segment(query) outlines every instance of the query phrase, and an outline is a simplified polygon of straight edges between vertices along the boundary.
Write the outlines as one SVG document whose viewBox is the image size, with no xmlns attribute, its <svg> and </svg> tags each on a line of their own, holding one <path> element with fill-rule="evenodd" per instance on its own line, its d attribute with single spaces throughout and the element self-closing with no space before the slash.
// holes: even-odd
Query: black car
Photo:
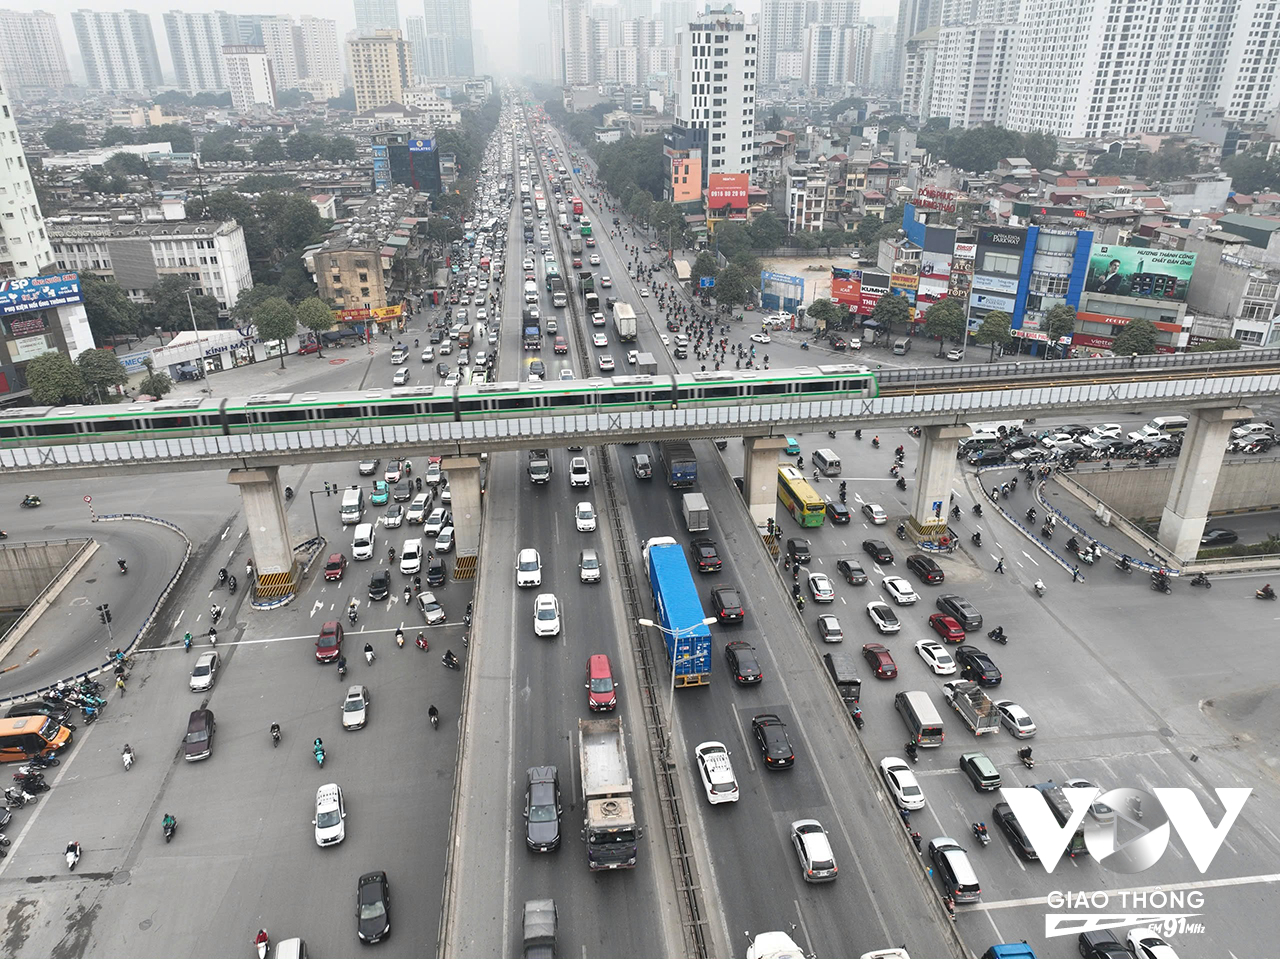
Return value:
<svg viewBox="0 0 1280 959">
<path fill-rule="evenodd" d="M 1000 802 L 993 807 L 992 814 L 995 822 L 1005 834 L 1016 853 L 1026 860 L 1038 860 L 1038 855 L 1030 842 L 1008 803 Z"/>
<path fill-rule="evenodd" d="M 955 649 L 953 656 L 960 669 L 960 674 L 964 679 L 976 682 L 982 686 L 998 686 L 1002 680 L 1002 674 L 988 655 L 978 647 L 967 645 L 961 645 Z"/>
<path fill-rule="evenodd" d="M 412 498 L 414 490 L 414 486 L 411 480 L 405 479 L 394 486 L 392 492 L 392 497 L 395 502 L 406 502 Z"/>
<path fill-rule="evenodd" d="M 886 543 L 879 540 L 870 539 L 863 541 L 862 546 L 865 552 L 878 562 L 890 564 L 894 563 L 894 555 Z"/>
<path fill-rule="evenodd" d="M 752 718 L 752 728 L 763 755 L 765 765 L 769 768 L 779 769 L 791 767 L 794 762 L 794 752 L 787 736 L 785 723 L 775 714 L 760 714 Z"/>
<path fill-rule="evenodd" d="M 1090 930 L 1085 932 L 1081 932 L 1078 937 L 1078 951 L 1083 959 L 1132 959 L 1133 955 L 1125 946 L 1115 939 L 1111 932 L 1106 930 Z"/>
<path fill-rule="evenodd" d="M 957 594 L 944 594 L 936 600 L 935 606 L 939 611 L 951 616 L 958 622 L 965 631 L 973 631 L 981 629 L 983 622 L 983 617 L 973 604 Z"/>
<path fill-rule="evenodd" d="M 722 624 L 727 623 L 741 624 L 744 620 L 745 615 L 738 592 L 734 587 L 727 585 L 716 585 L 711 591 L 711 603 L 714 614 Z"/>
<path fill-rule="evenodd" d="M 555 766 L 532 767 L 527 770 L 526 801 L 524 816 L 526 823 L 526 842 L 530 849 L 539 852 L 549 852 L 558 848 L 560 841 L 560 817 L 562 812 L 557 770 Z"/>
<path fill-rule="evenodd" d="M 443 559 L 438 556 L 434 556 L 427 562 L 425 579 L 428 586 L 441 586 L 445 584 L 446 580 L 445 568 Z"/>
<path fill-rule="evenodd" d="M 528 373 L 531 375 L 536 375 L 545 378 L 546 372 L 546 368 L 544 362 L 538 359 L 530 361 Z"/>
<path fill-rule="evenodd" d="M 1034 437 L 1022 435 L 1014 435 L 1003 441 L 1002 445 L 1005 451 L 1009 453 L 1022 449 L 1036 446 L 1036 441 Z"/>
<path fill-rule="evenodd" d="M 864 585 L 869 581 L 864 568 L 859 561 L 852 558 L 842 558 L 836 562 L 837 572 L 851 585 Z"/>
<path fill-rule="evenodd" d="M 441 343 L 443 337 L 443 333 L 438 327 L 437 329 L 433 329 L 429 337 L 429 343 L 433 345 Z"/>
<path fill-rule="evenodd" d="M 851 514 L 845 503 L 833 502 L 826 503 L 826 514 L 833 524 L 845 525 L 849 523 L 851 519 Z"/>
<path fill-rule="evenodd" d="M 760 683 L 763 677 L 756 655 L 755 648 L 745 641 L 737 641 L 726 644 L 725 649 L 725 654 L 729 669 L 735 681 L 741 685 L 752 685 Z"/>
<path fill-rule="evenodd" d="M 930 557 L 920 554 L 912 554 L 907 558 L 906 563 L 907 568 L 918 576 L 924 582 L 928 584 L 936 584 L 944 582 L 944 573 L 938 563 Z"/>
<path fill-rule="evenodd" d="M 444 361 L 437 362 L 436 371 L 438 376 L 443 378 L 448 376 L 452 371 L 450 365 Z"/>
<path fill-rule="evenodd" d="M 801 565 L 806 565 L 811 561 L 810 544 L 807 539 L 799 538 L 789 538 L 786 542 L 786 553 L 788 558 L 794 563 Z"/>
<path fill-rule="evenodd" d="M 390 590 L 390 570 L 380 568 L 372 573 L 369 584 L 368 592 L 370 600 L 382 600 L 387 598 Z"/>
<path fill-rule="evenodd" d="M 968 456 L 967 460 L 970 465 L 981 466 L 997 465 L 1002 464 L 1006 461 L 1006 453 L 1002 450 L 994 448 L 990 448 L 973 452 Z"/>
<path fill-rule="evenodd" d="M 710 572 L 719 571 L 723 565 L 713 540 L 707 539 L 697 539 L 690 543 L 699 572 Z"/>
<path fill-rule="evenodd" d="M 362 875 L 358 881 L 357 906 L 358 928 L 358 937 L 363 942 L 371 944 L 384 940 L 390 934 L 389 905 L 389 888 L 386 873 L 379 871 Z"/>
<path fill-rule="evenodd" d="M 1223 528 L 1215 528 L 1205 530 L 1202 536 L 1200 544 L 1203 547 L 1207 547 L 1229 545 L 1238 541 L 1238 534 L 1231 530 Z"/>
</svg>

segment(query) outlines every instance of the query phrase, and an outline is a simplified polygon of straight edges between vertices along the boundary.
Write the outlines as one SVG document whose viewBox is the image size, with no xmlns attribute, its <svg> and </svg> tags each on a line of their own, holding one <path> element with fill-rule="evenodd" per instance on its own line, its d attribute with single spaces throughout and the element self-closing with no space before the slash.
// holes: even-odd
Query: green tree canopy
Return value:
<svg viewBox="0 0 1280 959">
<path fill-rule="evenodd" d="M 110 387 L 125 385 L 128 381 L 128 375 L 119 359 L 113 351 L 105 349 L 93 349 L 80 352 L 75 361 L 75 366 L 87 391 L 93 394 L 99 402 L 103 402 Z"/>
<path fill-rule="evenodd" d="M 288 137 L 285 143 L 285 151 L 288 159 L 300 162 L 313 160 L 317 156 L 322 155 L 326 144 L 326 138 L 322 136 L 315 136 L 301 131 Z"/>
<path fill-rule="evenodd" d="M 106 172 L 112 174 L 143 176 L 150 176 L 150 167 L 145 158 L 136 154 L 121 151 L 113 154 L 104 162 L 102 169 Z"/>
<path fill-rule="evenodd" d="M 328 305 L 318 297 L 311 297 L 302 301 L 297 308 L 296 313 L 297 323 L 317 336 L 333 327 L 335 322 L 333 314 Z"/>
<path fill-rule="evenodd" d="M 859 222 L 855 231 L 861 254 L 864 258 L 875 253 L 876 247 L 880 233 L 885 223 L 879 215 L 872 214 L 862 218 Z"/>
<path fill-rule="evenodd" d="M 118 336 L 142 335 L 139 328 L 140 312 L 137 304 L 129 300 L 122 288 L 112 280 L 105 280 L 95 274 L 86 271 L 79 274 L 82 294 L 87 318 L 96 343 L 104 343 Z"/>
<path fill-rule="evenodd" d="M 331 162 L 352 162 L 356 160 L 358 155 L 355 141 L 348 136 L 336 136 L 328 138 L 324 146 L 324 158 Z"/>
<path fill-rule="evenodd" d="M 339 97 L 330 98 L 326 104 L 331 108 L 354 112 L 356 108 L 355 95 L 354 88 L 348 86 Z"/>
<path fill-rule="evenodd" d="M 840 322 L 849 315 L 847 308 L 826 298 L 817 298 L 809 306 L 807 312 L 808 316 L 825 324 L 829 327 Z"/>
<path fill-rule="evenodd" d="M 750 277 L 736 264 L 730 264 L 720 271 L 716 279 L 715 295 L 717 302 L 733 307 L 745 304 L 750 300 L 753 284 Z"/>
<path fill-rule="evenodd" d="M 33 403 L 44 406 L 58 406 L 82 403 L 86 390 L 84 381 L 79 371 L 66 354 L 54 350 L 35 357 L 26 365 L 25 372 Z"/>
<path fill-rule="evenodd" d="M 191 288 L 191 282 L 183 276 L 170 274 L 162 277 L 150 292 L 150 303 L 144 311 L 143 326 L 148 327 L 158 326 L 167 331 L 178 331 L 192 328 L 191 313 L 195 313 L 197 329 L 213 329 L 217 327 L 218 302 L 213 296 L 191 294 L 189 308 L 187 295 Z"/>
<path fill-rule="evenodd" d="M 1076 312 L 1069 304 L 1061 303 L 1053 306 L 1045 315 L 1043 326 L 1043 331 L 1049 336 L 1049 353 L 1053 352 L 1055 347 L 1061 347 L 1060 355 L 1064 357 L 1069 355 L 1070 350 L 1069 345 L 1061 345 L 1058 341 L 1065 337 L 1069 337 L 1074 333 L 1076 326 Z"/>
<path fill-rule="evenodd" d="M 1219 338 L 1207 343 L 1202 343 L 1188 348 L 1187 352 L 1204 352 L 1227 351 L 1236 351 L 1241 349 L 1242 345 L 1237 339 L 1229 338 Z"/>
<path fill-rule="evenodd" d="M 1245 153 L 1239 153 L 1223 161 L 1223 167 L 1233 180 L 1233 186 L 1237 191 L 1249 194 L 1280 189 L 1280 155 L 1268 160 L 1263 152 L 1255 150 Z"/>
<path fill-rule="evenodd" d="M 44 130 L 42 137 L 48 149 L 60 152 L 73 152 L 85 149 L 88 145 L 86 124 L 80 123 L 74 123 L 64 120 L 58 120 Z"/>
<path fill-rule="evenodd" d="M 224 126 L 216 129 L 203 136 L 199 145 L 200 159 L 205 162 L 227 162 L 247 159 L 246 152 L 235 144 L 240 135 L 239 129 L 229 126 Z"/>
<path fill-rule="evenodd" d="M 1147 355 L 1156 353 L 1157 331 L 1152 321 L 1140 318 L 1130 320 L 1120 331 L 1113 340 L 1112 351 L 1119 356 L 1127 356 L 1132 354 Z"/>
<path fill-rule="evenodd" d="M 901 228 L 905 212 L 905 203 L 898 203 L 886 209 L 883 223 L 877 239 L 893 239 Z"/>
<path fill-rule="evenodd" d="M 939 339 L 938 357 L 942 355 L 946 340 L 951 339 L 958 339 L 964 336 L 967 325 L 967 320 L 963 303 L 957 298 L 947 297 L 926 308 L 924 314 L 926 334 Z"/>
<path fill-rule="evenodd" d="M 994 360 L 997 347 L 1009 346 L 1013 340 L 1011 329 L 1012 318 L 1006 312 L 996 310 L 984 315 L 978 330 L 974 335 L 975 342 L 991 345 L 991 359 Z"/>
<path fill-rule="evenodd" d="M 785 245 L 787 234 L 786 225 L 773 211 L 767 210 L 757 215 L 747 228 L 752 248 L 759 250 L 774 250 Z"/>
<path fill-rule="evenodd" d="M 1057 158 L 1058 148 L 1057 139 L 1054 134 L 1040 131 L 1023 134 L 1020 154 L 1031 162 L 1032 166 L 1038 170 L 1049 169 L 1057 166 Z"/>
<path fill-rule="evenodd" d="M 254 160 L 259 163 L 269 163 L 286 159 L 286 154 L 278 138 L 271 135 L 265 135 L 254 143 L 252 152 Z"/>
<path fill-rule="evenodd" d="M 696 291 L 699 286 L 699 281 L 704 277 L 716 277 L 719 270 L 715 256 L 710 251 L 704 250 L 699 252 L 690 269 L 690 279 L 691 287 Z"/>
<path fill-rule="evenodd" d="M 911 307 L 905 297 L 897 294 L 889 293 L 880 297 L 872 311 L 870 318 L 878 324 L 878 328 L 883 330 L 891 335 L 894 324 L 907 325 L 911 320 Z"/>
<path fill-rule="evenodd" d="M 141 144 L 169 142 L 172 150 L 177 153 L 190 153 L 195 151 L 195 138 L 189 126 L 177 123 L 169 123 L 151 127 L 147 127 L 137 132 L 134 142 Z"/>
<path fill-rule="evenodd" d="M 99 145 L 104 148 L 116 145 L 130 145 L 135 143 L 134 132 L 129 128 L 117 125 L 111 125 L 106 128 L 101 136 Z"/>
<path fill-rule="evenodd" d="M 143 362 L 148 374 L 139 382 L 138 389 L 140 393 L 153 396 L 157 399 L 161 399 L 173 389 L 173 382 L 170 376 L 165 372 L 157 372 L 154 367 L 154 361 L 148 356 Z"/>
<path fill-rule="evenodd" d="M 284 296 L 279 287 L 271 284 L 256 284 L 251 288 L 241 292 L 230 312 L 231 318 L 237 327 L 243 327 L 251 324 L 260 306 L 268 299 Z"/>
<path fill-rule="evenodd" d="M 297 326 L 296 314 L 292 305 L 282 297 L 274 297 L 266 300 L 258 307 L 254 317 L 259 337 L 265 341 L 281 341 L 282 346 L 288 338 L 296 334 Z M 285 351 L 283 348 L 280 352 L 281 369 L 285 369 L 284 356 Z"/>
</svg>

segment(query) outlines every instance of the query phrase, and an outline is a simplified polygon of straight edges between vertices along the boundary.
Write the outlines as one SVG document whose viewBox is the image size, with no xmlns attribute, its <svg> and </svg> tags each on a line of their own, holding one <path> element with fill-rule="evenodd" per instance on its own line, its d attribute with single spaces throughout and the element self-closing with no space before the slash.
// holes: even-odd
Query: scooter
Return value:
<svg viewBox="0 0 1280 959">
<path fill-rule="evenodd" d="M 460 669 L 460 664 L 458 658 L 449 649 L 442 658 L 442 663 L 445 667 L 456 670 Z"/>
<path fill-rule="evenodd" d="M 259 959 L 266 959 L 270 944 L 269 935 L 265 929 L 260 929 L 254 940 L 255 945 Z"/>
<path fill-rule="evenodd" d="M 972 508 L 973 514 L 979 517 L 983 516 L 983 511 L 982 507 L 980 503 L 975 503 Z"/>
<path fill-rule="evenodd" d="M 235 576 L 233 575 L 228 578 L 228 589 L 230 594 L 233 595 L 236 593 L 238 584 Z"/>
<path fill-rule="evenodd" d="M 855 706 L 851 716 L 856 728 L 860 730 L 864 727 L 864 719 L 860 707 Z"/>
<path fill-rule="evenodd" d="M 971 828 L 974 836 L 980 843 L 984 847 L 990 843 L 990 837 L 984 822 L 977 822 L 972 824 Z"/>
<path fill-rule="evenodd" d="M 1161 576 L 1158 574 L 1152 574 L 1150 581 L 1150 587 L 1152 590 L 1162 592 L 1170 595 L 1172 591 L 1167 576 Z"/>
<path fill-rule="evenodd" d="M 273 748 L 278 747 L 281 736 L 281 731 L 278 723 L 271 723 L 270 732 L 273 742 Z"/>
<path fill-rule="evenodd" d="M 1276 593 L 1268 587 L 1264 587 L 1255 591 L 1255 598 L 1263 600 L 1276 600 Z"/>
<path fill-rule="evenodd" d="M 1003 645 L 1008 643 L 1008 638 L 1004 631 L 1002 626 L 998 626 L 987 633 L 988 638 Z"/>
<path fill-rule="evenodd" d="M 172 817 L 166 816 L 162 826 L 163 831 L 166 843 L 171 841 L 176 831 L 176 817 Z"/>
<path fill-rule="evenodd" d="M 79 861 L 81 854 L 81 848 L 79 842 L 74 842 L 69 844 L 65 852 L 65 855 L 69 871 L 74 871 L 76 865 Z"/>
<path fill-rule="evenodd" d="M 1208 576 L 1205 573 L 1201 572 L 1195 575 L 1190 581 L 1190 585 L 1194 587 L 1202 586 L 1209 590 L 1212 586 L 1212 584 Z"/>
<path fill-rule="evenodd" d="M 1131 575 L 1133 570 L 1131 562 L 1126 558 L 1122 558 L 1115 561 L 1114 564 L 1115 568 L 1121 571 Z"/>
<path fill-rule="evenodd" d="M 896 530 L 896 536 L 901 540 L 906 540 L 905 531 L 905 524 L 899 524 Z"/>
<path fill-rule="evenodd" d="M 913 741 L 908 741 L 905 746 L 904 749 L 907 756 L 913 764 L 918 763 L 918 745 Z"/>
<path fill-rule="evenodd" d="M 404 642 L 404 633 L 402 627 L 398 627 L 395 634 L 396 643 L 398 647 L 403 648 Z"/>
<path fill-rule="evenodd" d="M 123 559 L 119 559 L 118 564 L 119 572 L 123 575 L 128 573 L 127 562 Z"/>
<path fill-rule="evenodd" d="M 464 614 L 464 626 L 470 626 L 472 622 L 473 604 L 472 602 L 468 602 L 466 610 Z"/>
<path fill-rule="evenodd" d="M 323 745 L 318 744 L 313 747 L 313 753 L 318 764 L 322 769 L 325 759 L 325 751 Z"/>
<path fill-rule="evenodd" d="M 1019 759 L 1021 760 L 1025 767 L 1029 769 L 1034 767 L 1035 762 L 1032 756 L 1032 751 L 1030 747 L 1022 747 L 1017 754 Z"/>
<path fill-rule="evenodd" d="M 122 755 L 122 760 L 126 771 L 129 771 L 134 762 L 135 756 L 131 748 L 126 743 Z"/>
<path fill-rule="evenodd" d="M 907 485 L 905 478 L 900 476 L 897 480 L 896 487 L 900 490 L 905 490 Z"/>
<path fill-rule="evenodd" d="M 982 547 L 982 539 L 980 531 L 975 531 L 971 536 L 971 542 L 976 547 Z"/>
<path fill-rule="evenodd" d="M 1038 596 L 1043 597 L 1047 590 L 1047 588 L 1042 580 L 1037 580 L 1033 585 L 1034 590 Z"/>
</svg>

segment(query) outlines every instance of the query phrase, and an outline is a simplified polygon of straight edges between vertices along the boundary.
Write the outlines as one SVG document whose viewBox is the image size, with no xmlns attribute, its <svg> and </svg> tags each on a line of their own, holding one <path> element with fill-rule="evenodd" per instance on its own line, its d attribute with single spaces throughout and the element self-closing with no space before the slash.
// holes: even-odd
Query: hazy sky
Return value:
<svg viewBox="0 0 1280 959">
<path fill-rule="evenodd" d="M 160 14 L 169 10 L 224 10 L 234 13 L 272 13 L 299 16 L 306 13 L 336 21 L 340 45 L 345 32 L 354 29 L 354 7 L 351 0 L 310 0 L 304 5 L 296 0 L 276 3 L 271 0 L 29 0 L 30 4 L 10 1 L 13 8 L 46 9 L 57 13 L 63 44 L 74 73 L 84 79 L 70 16 L 70 10 L 84 8 L 97 10 L 134 9 L 151 14 L 153 30 L 166 76 L 172 81 L 172 64 Z M 492 62 L 518 64 L 517 10 L 523 4 L 546 10 L 545 0 L 471 0 L 473 24 L 482 31 Z M 896 11 L 898 0 L 862 0 L 863 16 L 889 15 Z M 402 29 L 406 17 L 423 15 L 422 0 L 400 0 L 399 7 Z M 759 13 L 760 0 L 748 0 L 734 4 L 749 16 Z M 725 0 L 717 0 L 712 6 L 722 7 Z"/>
</svg>

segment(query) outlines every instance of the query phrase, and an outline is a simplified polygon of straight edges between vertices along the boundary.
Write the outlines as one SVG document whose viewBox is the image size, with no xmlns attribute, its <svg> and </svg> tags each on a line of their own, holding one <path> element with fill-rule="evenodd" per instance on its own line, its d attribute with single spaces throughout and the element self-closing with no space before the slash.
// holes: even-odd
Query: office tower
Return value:
<svg viewBox="0 0 1280 959">
<path fill-rule="evenodd" d="M 748 173 L 754 175 L 757 153 L 754 133 L 757 54 L 758 23 L 747 23 L 741 12 L 706 13 L 693 20 L 680 36 L 680 54 L 674 127 L 677 138 L 702 143 L 704 179 L 706 174 Z"/>
<path fill-rule="evenodd" d="M 402 33 L 398 30 L 376 30 L 373 36 L 348 40 L 348 55 L 355 95 L 357 113 L 391 103 L 404 103 L 404 89 L 412 85 L 413 65 L 408 43 L 402 39 Z"/>
<path fill-rule="evenodd" d="M 850 26 L 835 26 L 827 24 L 817 24 L 807 28 L 801 82 L 807 88 L 822 92 L 833 90 L 837 91 L 850 79 L 854 61 L 854 51 L 857 28 Z"/>
<path fill-rule="evenodd" d="M 934 58 L 930 96 L 919 117 L 949 117 L 951 128 L 968 128 L 1004 124 L 1018 32 L 1018 24 L 974 24 L 939 28 Z"/>
<path fill-rule="evenodd" d="M 175 70 L 176 86 L 188 95 L 226 90 L 227 82 L 223 65 L 222 47 L 236 43 L 238 39 L 233 16 L 223 12 L 188 12 L 180 10 L 171 10 L 163 14 L 163 22 Z"/>
<path fill-rule="evenodd" d="M 71 83 L 67 62 L 54 15 L 43 11 L 0 10 L 0 86 L 13 97 L 60 90 Z"/>
<path fill-rule="evenodd" d="M 298 86 L 318 98 L 327 99 L 341 95 L 344 85 L 335 21 L 307 15 L 302 15 L 295 33 L 299 74 L 301 78 Z"/>
<path fill-rule="evenodd" d="M 475 74 L 475 58 L 472 40 L 472 30 L 470 0 L 424 0 L 423 5 L 427 35 L 439 34 L 446 38 L 448 48 L 449 68 L 453 75 L 470 76 Z"/>
<path fill-rule="evenodd" d="M 103 12 L 81 9 L 72 12 L 71 16 L 89 88 L 95 91 L 110 93 L 125 92 L 147 92 L 162 86 L 163 80 L 157 50 L 149 16 L 134 10 Z"/>
<path fill-rule="evenodd" d="M 276 105 L 276 88 L 272 61 L 265 47 L 258 45 L 228 45 L 223 48 L 224 67 L 234 109 L 241 112 L 251 112 L 256 105 L 274 109 Z"/>
<path fill-rule="evenodd" d="M 397 0 L 354 0 L 357 37 L 372 36 L 378 30 L 398 30 L 400 26 Z"/>
<path fill-rule="evenodd" d="M 561 84 L 565 86 L 585 85 L 591 82 L 591 30 L 587 0 L 561 0 L 562 16 L 562 39 L 563 37 Z"/>
</svg>

